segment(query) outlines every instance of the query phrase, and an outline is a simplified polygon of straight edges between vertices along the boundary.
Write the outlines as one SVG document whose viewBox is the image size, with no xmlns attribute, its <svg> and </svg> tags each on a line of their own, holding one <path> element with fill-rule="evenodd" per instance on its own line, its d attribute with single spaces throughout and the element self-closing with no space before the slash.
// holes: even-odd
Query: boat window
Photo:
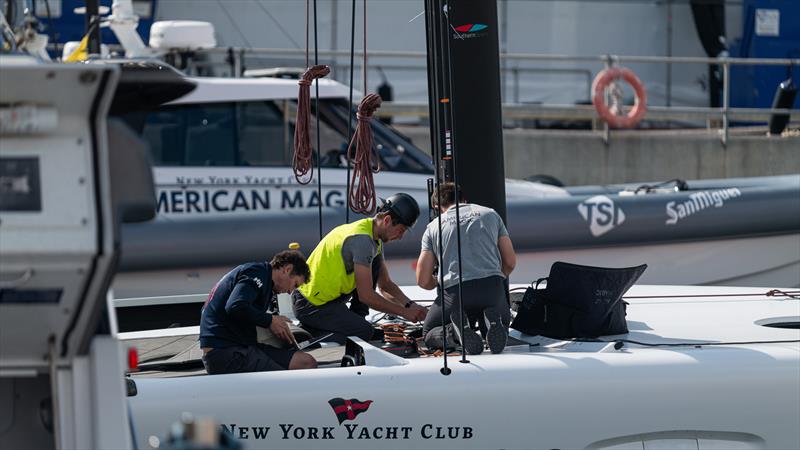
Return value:
<svg viewBox="0 0 800 450">
<path fill-rule="evenodd" d="M 294 134 L 294 123 L 287 120 L 282 111 L 274 102 L 256 101 L 237 103 L 237 109 L 240 165 L 253 166 L 281 166 L 288 165 L 291 160 Z"/>
<path fill-rule="evenodd" d="M 412 144 L 409 140 L 378 120 L 372 120 L 371 125 L 373 130 L 374 150 L 381 159 L 382 169 L 395 172 L 426 173 L 433 173 L 433 167 L 430 157 L 424 152 Z M 321 116 L 330 123 L 335 123 L 345 134 L 348 127 L 347 118 L 348 105 L 346 101 L 329 100 L 322 103 L 321 108 Z"/>
<path fill-rule="evenodd" d="M 296 118 L 296 101 L 288 100 L 171 105 L 146 114 L 143 121 L 138 117 L 126 117 L 126 121 L 137 128 L 150 145 L 155 166 L 291 166 Z M 429 156 L 393 130 L 375 119 L 372 123 L 374 138 L 374 150 L 381 159 L 382 168 L 386 171 L 420 173 L 431 173 L 433 167 Z M 347 103 L 338 99 L 320 100 L 319 136 L 323 167 L 346 167 L 347 133 Z M 317 147 L 317 124 L 312 113 L 310 136 L 312 148 Z"/>
<path fill-rule="evenodd" d="M 236 133 L 235 118 L 232 112 L 232 104 L 208 104 L 186 109 L 185 153 L 183 162 L 188 166 L 229 166 L 235 164 Z"/>
<path fill-rule="evenodd" d="M 234 165 L 236 161 L 236 130 L 233 104 L 228 103 L 169 106 L 148 114 L 145 120 L 142 135 L 150 144 L 152 157 L 156 165 L 169 166 L 221 166 Z"/>
</svg>

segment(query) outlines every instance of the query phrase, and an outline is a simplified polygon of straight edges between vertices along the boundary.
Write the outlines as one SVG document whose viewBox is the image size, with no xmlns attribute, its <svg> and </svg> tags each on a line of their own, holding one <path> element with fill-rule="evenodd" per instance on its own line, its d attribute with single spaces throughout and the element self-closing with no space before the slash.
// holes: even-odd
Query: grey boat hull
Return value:
<svg viewBox="0 0 800 450">
<path fill-rule="evenodd" d="M 543 267 L 557 260 L 613 266 L 643 263 L 651 264 L 649 283 L 707 284 L 732 281 L 747 285 L 768 282 L 784 286 L 800 285 L 800 175 L 787 176 L 691 181 L 687 191 L 627 195 L 618 193 L 634 185 L 604 186 L 570 188 L 571 196 L 509 202 L 508 207 L 508 227 L 521 263 L 511 280 L 524 283 L 537 276 L 547 276 Z M 212 278 L 223 269 L 246 261 L 266 259 L 292 242 L 298 242 L 307 254 L 319 240 L 319 217 L 314 210 L 245 218 L 205 219 L 190 221 L 158 221 L 142 224 L 128 224 L 123 227 L 122 281 L 127 277 L 141 278 L 147 272 L 195 274 L 194 279 L 208 272 Z M 413 283 L 412 261 L 417 257 L 424 226 L 420 223 L 400 241 L 386 246 L 386 256 L 398 269 L 392 272 L 402 283 Z M 343 211 L 327 207 L 323 212 L 324 232 L 343 222 Z M 654 274 L 653 259 L 673 261 L 675 274 Z M 749 274 L 774 272 L 777 276 L 748 278 Z"/>
</svg>

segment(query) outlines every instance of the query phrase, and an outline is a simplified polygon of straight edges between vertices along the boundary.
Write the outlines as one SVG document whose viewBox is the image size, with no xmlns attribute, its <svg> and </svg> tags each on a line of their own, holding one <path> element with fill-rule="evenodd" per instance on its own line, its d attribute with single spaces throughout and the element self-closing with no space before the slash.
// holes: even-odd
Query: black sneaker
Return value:
<svg viewBox="0 0 800 450">
<path fill-rule="evenodd" d="M 465 350 L 467 354 L 474 355 L 482 354 L 484 347 L 484 343 L 482 338 L 469 326 L 469 322 L 466 316 L 463 318 L 463 322 L 459 322 L 457 314 L 451 314 L 451 320 L 453 325 L 453 329 L 457 339 Z M 463 329 L 459 326 L 463 323 Z"/>
<path fill-rule="evenodd" d="M 508 335 L 508 331 L 502 320 L 501 316 L 495 308 L 486 308 L 484 311 L 484 315 L 487 328 L 488 329 L 486 339 L 491 353 L 498 354 L 502 352 L 506 346 Z"/>
</svg>

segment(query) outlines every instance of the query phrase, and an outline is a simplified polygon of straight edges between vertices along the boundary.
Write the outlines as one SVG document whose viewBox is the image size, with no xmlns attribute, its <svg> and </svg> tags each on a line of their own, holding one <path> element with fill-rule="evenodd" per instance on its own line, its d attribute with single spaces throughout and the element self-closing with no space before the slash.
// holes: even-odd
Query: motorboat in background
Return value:
<svg viewBox="0 0 800 450">
<path fill-rule="evenodd" d="M 651 185 L 603 186 L 566 188 L 562 196 L 509 200 L 508 205 L 508 228 L 518 255 L 518 269 L 512 275 L 512 282 L 525 283 L 545 276 L 552 262 L 560 260 L 589 265 L 636 265 L 646 260 L 652 269 L 642 277 L 645 283 L 668 284 L 771 286 L 799 286 L 800 279 L 800 175 L 736 179 L 702 180 L 666 184 L 656 188 Z M 281 215 L 244 216 L 209 220 L 154 221 L 150 223 L 125 225 L 124 231 L 122 272 L 115 280 L 117 298 L 206 293 L 220 276 L 242 261 L 261 260 L 297 241 L 305 252 L 312 250 L 320 237 L 317 211 L 289 211 Z M 413 265 L 419 252 L 419 244 L 424 227 L 418 224 L 409 234 L 386 248 L 386 255 L 394 278 L 405 285 L 415 283 Z M 341 223 L 342 210 L 326 206 L 322 216 L 325 231 Z"/>
<path fill-rule="evenodd" d="M 206 293 L 223 273 L 240 262 L 264 259 L 295 241 L 308 253 L 324 233 L 346 221 L 347 175 L 348 88 L 332 80 L 320 80 L 320 143 L 324 150 L 319 184 L 300 185 L 294 178 L 291 165 L 297 85 L 295 80 L 272 77 L 247 79 L 186 77 L 161 62 L 108 62 L 120 65 L 128 81 L 153 84 L 182 82 L 195 86 L 187 95 L 151 111 L 128 113 L 121 104 L 117 114 L 150 145 L 159 214 L 155 222 L 125 225 L 120 275 L 115 280 L 114 290 L 119 298 Z M 563 187 L 507 178 L 505 183 L 509 230 L 523 265 L 513 276 L 513 282 L 528 282 L 543 275 L 555 259 L 598 266 L 614 260 L 620 265 L 636 265 L 646 255 L 653 269 L 645 275 L 645 283 L 715 284 L 800 286 L 800 175 L 770 177 L 640 183 L 628 185 Z M 428 204 L 426 185 L 433 172 L 431 157 L 389 126 L 373 120 L 374 150 L 384 170 L 374 176 L 379 198 L 403 191 L 413 195 L 422 207 Z M 413 261 L 418 253 L 423 226 L 419 226 L 400 241 L 385 249 L 397 281 L 407 284 L 414 283 Z M 171 72 L 175 79 L 166 82 L 164 72 Z M 316 127 L 312 127 L 312 142 L 316 142 Z"/>
<path fill-rule="evenodd" d="M 348 130 L 356 123 L 355 112 L 349 109 L 349 87 L 332 80 L 319 79 L 319 110 L 312 115 L 319 120 L 319 135 L 322 158 L 318 171 L 315 156 L 314 178 L 309 185 L 301 185 L 294 177 L 292 165 L 298 85 L 296 79 L 283 79 L 277 71 L 275 77 L 245 78 L 185 77 L 166 64 L 155 61 L 137 63 L 119 61 L 132 82 L 139 76 L 142 83 L 157 83 L 143 66 L 149 63 L 151 72 L 171 71 L 195 87 L 186 95 L 153 111 L 130 113 L 121 112 L 120 117 L 150 145 L 157 191 L 159 220 L 175 221 L 253 217 L 307 210 L 316 211 L 319 206 L 341 209 L 340 222 L 345 220 L 344 207 L 347 201 L 347 164 Z M 409 192 L 426 205 L 426 180 L 433 175 L 432 157 L 390 126 L 374 119 L 371 123 L 374 136 L 374 157 L 381 170 L 374 177 L 378 195 L 387 196 L 399 191 Z M 509 180 L 506 185 L 509 199 L 567 195 L 556 187 L 518 180 Z M 317 135 L 316 121 L 311 121 L 311 141 L 316 148 Z M 354 92 L 354 103 L 360 99 L 361 93 Z M 321 179 L 321 198 L 316 184 Z"/>
</svg>

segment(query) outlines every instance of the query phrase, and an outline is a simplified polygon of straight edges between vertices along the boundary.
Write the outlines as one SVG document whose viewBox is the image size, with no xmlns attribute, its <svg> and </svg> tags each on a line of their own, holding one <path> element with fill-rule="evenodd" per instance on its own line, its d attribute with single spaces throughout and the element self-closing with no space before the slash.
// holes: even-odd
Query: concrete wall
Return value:
<svg viewBox="0 0 800 450">
<path fill-rule="evenodd" d="M 568 185 L 597 184 L 667 180 L 676 178 L 691 179 L 725 178 L 800 173 L 800 133 L 774 137 L 750 130 L 732 130 L 727 146 L 723 146 L 716 130 L 612 131 L 608 145 L 604 143 L 600 132 L 580 131 L 511 129 L 504 132 L 505 171 L 507 177 L 522 178 L 538 174 L 552 175 Z M 430 139 L 427 127 L 396 127 L 422 149 L 430 152 Z"/>
</svg>

